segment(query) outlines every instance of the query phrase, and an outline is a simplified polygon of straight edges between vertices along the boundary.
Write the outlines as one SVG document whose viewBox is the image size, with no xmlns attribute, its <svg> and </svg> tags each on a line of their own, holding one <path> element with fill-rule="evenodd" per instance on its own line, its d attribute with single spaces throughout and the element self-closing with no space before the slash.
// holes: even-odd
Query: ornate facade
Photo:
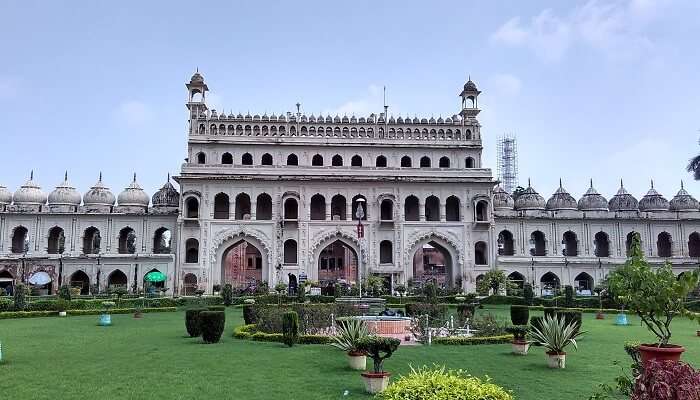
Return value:
<svg viewBox="0 0 700 400">
<path fill-rule="evenodd" d="M 574 284 L 584 294 L 610 270 L 625 260 L 627 234 L 638 231 L 653 263 L 670 260 L 679 272 L 696 267 L 700 252 L 700 211 L 697 201 L 683 189 L 669 202 L 652 188 L 639 202 L 623 188 L 608 201 L 591 187 L 578 202 L 561 187 L 546 201 L 530 186 L 515 199 L 494 183 L 491 170 L 481 165 L 482 146 L 478 102 L 480 92 L 471 80 L 462 88 L 459 113 L 447 118 L 395 118 L 386 112 L 368 117 L 304 115 L 300 112 L 272 115 L 232 115 L 208 109 L 206 102 L 207 85 L 197 72 L 186 85 L 188 92 L 188 157 L 176 179 L 180 193 L 168 182 L 150 199 L 134 180 L 116 199 L 101 179 L 82 198 L 66 179 L 47 197 L 32 178 L 13 194 L 0 186 L 0 286 L 8 286 L 20 280 L 36 284 L 42 278 L 52 281 L 41 288 L 53 292 L 61 284 L 92 286 L 126 285 L 131 290 L 144 287 L 143 275 L 155 269 L 169 277 L 164 285 L 181 295 L 200 287 L 210 293 L 215 285 L 231 283 L 239 287 L 305 280 L 353 283 L 372 273 L 383 276 L 388 284 L 437 278 L 443 284 L 473 290 L 478 277 L 492 267 L 502 268 L 516 281 L 531 281 L 543 291 L 556 284 Z"/>
</svg>

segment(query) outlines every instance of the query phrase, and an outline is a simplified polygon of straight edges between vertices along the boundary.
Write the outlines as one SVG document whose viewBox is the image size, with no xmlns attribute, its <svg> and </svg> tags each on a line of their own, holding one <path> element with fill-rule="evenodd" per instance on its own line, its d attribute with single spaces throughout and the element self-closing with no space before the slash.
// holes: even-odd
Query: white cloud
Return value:
<svg viewBox="0 0 700 400">
<path fill-rule="evenodd" d="M 515 97 L 520 93 L 522 85 L 520 79 L 513 75 L 509 74 L 496 74 L 489 79 L 489 83 L 490 89 L 494 90 L 494 94 L 505 97 Z"/>
<path fill-rule="evenodd" d="M 492 42 L 512 46 L 527 47 L 545 61 L 550 62 L 560 60 L 573 45 L 582 45 L 604 52 L 611 57 L 640 57 L 645 54 L 649 54 L 653 48 L 653 43 L 645 34 L 645 28 L 660 15 L 666 0 L 618 0 L 610 2 L 604 2 L 596 0 L 589 0 L 581 6 L 575 8 L 565 15 L 559 17 L 550 9 L 545 9 L 535 16 L 528 23 L 523 23 L 520 17 L 514 17 L 505 22 L 491 37 Z"/>
<path fill-rule="evenodd" d="M 153 112 L 149 106 L 142 102 L 134 100 L 130 100 L 119 105 L 116 112 L 117 118 L 129 125 L 140 125 L 150 121 L 154 117 Z"/>
</svg>

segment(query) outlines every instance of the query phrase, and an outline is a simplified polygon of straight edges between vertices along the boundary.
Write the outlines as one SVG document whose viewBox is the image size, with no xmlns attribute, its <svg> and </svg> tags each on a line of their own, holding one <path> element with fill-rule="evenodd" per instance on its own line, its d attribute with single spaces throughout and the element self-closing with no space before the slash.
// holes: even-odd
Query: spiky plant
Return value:
<svg viewBox="0 0 700 400">
<path fill-rule="evenodd" d="M 336 334 L 333 338 L 334 342 L 332 345 L 337 348 L 350 353 L 359 353 L 357 346 L 360 340 L 370 335 L 370 333 L 365 322 L 362 320 L 354 318 L 348 318 L 346 319 L 340 319 L 336 321 L 337 325 Z"/>
<path fill-rule="evenodd" d="M 578 331 L 578 327 L 576 322 L 567 323 L 563 317 L 556 317 L 545 316 L 540 325 L 536 326 L 533 325 L 530 332 L 531 338 L 530 342 L 541 345 L 546 349 L 548 353 L 554 353 L 559 354 L 563 353 L 566 347 L 571 344 L 577 350 L 577 344 L 576 339 L 585 332 Z"/>
</svg>

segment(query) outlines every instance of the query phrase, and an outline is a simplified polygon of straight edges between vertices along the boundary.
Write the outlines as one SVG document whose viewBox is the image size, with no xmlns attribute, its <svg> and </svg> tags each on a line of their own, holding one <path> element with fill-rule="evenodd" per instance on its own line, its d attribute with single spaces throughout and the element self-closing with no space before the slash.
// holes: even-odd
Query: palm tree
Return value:
<svg viewBox="0 0 700 400">
<path fill-rule="evenodd" d="M 696 156 L 690 159 L 690 160 L 687 167 L 687 171 L 693 173 L 695 181 L 696 180 L 700 180 L 700 154 Z"/>
</svg>

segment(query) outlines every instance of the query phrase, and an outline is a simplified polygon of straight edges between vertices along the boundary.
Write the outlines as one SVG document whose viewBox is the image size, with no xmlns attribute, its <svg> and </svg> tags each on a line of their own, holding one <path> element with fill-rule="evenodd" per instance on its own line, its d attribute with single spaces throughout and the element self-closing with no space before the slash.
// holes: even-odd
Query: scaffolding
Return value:
<svg viewBox="0 0 700 400">
<path fill-rule="evenodd" d="M 517 141 L 514 136 L 505 135 L 498 139 L 497 150 L 498 154 L 497 161 L 497 176 L 504 190 L 509 193 L 512 193 L 518 185 L 518 168 Z"/>
</svg>

